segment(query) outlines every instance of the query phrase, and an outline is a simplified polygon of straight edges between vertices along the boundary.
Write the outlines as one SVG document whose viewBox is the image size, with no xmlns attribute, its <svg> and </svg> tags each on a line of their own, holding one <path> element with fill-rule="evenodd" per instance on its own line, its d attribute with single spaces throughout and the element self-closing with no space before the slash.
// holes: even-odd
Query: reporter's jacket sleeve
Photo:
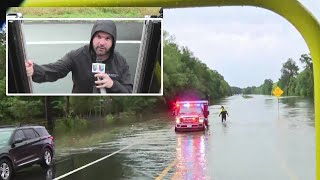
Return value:
<svg viewBox="0 0 320 180">
<path fill-rule="evenodd" d="M 53 63 L 48 64 L 44 65 L 40 65 L 34 64 L 34 74 L 32 75 L 32 79 L 33 81 L 38 83 L 47 82 L 53 82 L 57 80 L 66 76 L 72 69 L 72 59 L 70 53 L 68 53 L 61 59 Z"/>
</svg>

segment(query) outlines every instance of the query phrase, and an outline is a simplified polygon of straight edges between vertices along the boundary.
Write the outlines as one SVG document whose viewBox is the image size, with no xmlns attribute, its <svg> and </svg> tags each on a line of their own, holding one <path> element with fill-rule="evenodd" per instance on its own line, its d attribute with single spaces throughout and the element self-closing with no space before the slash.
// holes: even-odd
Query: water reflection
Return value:
<svg viewBox="0 0 320 180">
<path fill-rule="evenodd" d="M 314 99 L 309 98 L 297 97 L 287 97 L 279 99 L 282 105 L 281 107 L 280 105 L 280 111 L 282 115 L 281 115 L 280 119 L 283 118 L 283 119 L 288 120 L 289 125 L 287 126 L 291 129 L 299 128 L 304 126 L 306 125 L 315 127 L 314 126 L 314 122 L 315 117 L 314 110 Z"/>
<path fill-rule="evenodd" d="M 65 157 L 61 157 L 57 160 L 53 166 L 47 169 L 43 169 L 39 166 L 33 166 L 29 168 L 24 169 L 16 173 L 13 179 L 16 180 L 52 180 L 60 176 L 94 161 L 112 153 L 118 149 L 100 147 L 92 151 L 82 152 L 79 151 L 74 154 L 70 154 Z M 121 179 L 131 177 L 138 177 L 133 172 L 131 168 L 122 165 L 122 162 L 125 162 L 125 157 L 117 154 L 111 157 L 77 172 L 66 177 L 64 179 L 68 180 L 72 180 L 101 179 L 106 179 L 102 177 L 112 177 L 112 179 Z"/>
<path fill-rule="evenodd" d="M 297 102 L 299 101 L 299 97 L 287 97 L 283 98 L 280 98 L 280 102 L 283 104 L 288 105 L 285 107 L 290 108 L 296 108 L 297 106 Z"/>
<path fill-rule="evenodd" d="M 88 167 L 69 176 L 65 178 L 71 180 L 75 179 L 79 180 L 86 179 L 104 179 L 101 177 L 113 177 L 113 179 L 120 179 L 124 177 L 124 176 L 128 176 L 132 175 L 130 168 L 124 167 L 120 163 L 124 161 L 124 156 L 114 155 L 98 163 Z M 104 148 L 100 148 L 86 153 L 73 155 L 65 159 L 58 162 L 57 165 L 57 172 L 61 175 L 85 165 L 112 153 L 116 151 L 116 149 L 108 148 Z"/>
<path fill-rule="evenodd" d="M 16 172 L 13 179 L 16 180 L 53 180 L 56 176 L 55 177 L 56 172 L 55 170 L 55 166 L 53 166 L 49 168 L 44 169 L 39 166 L 34 166 L 21 171 Z"/>
<path fill-rule="evenodd" d="M 198 133 L 194 134 L 177 134 L 177 143 L 176 152 L 177 162 L 175 171 L 171 179 L 210 179 L 206 173 L 207 162 L 206 149 L 206 135 L 203 133 Z"/>
<path fill-rule="evenodd" d="M 264 107 L 267 108 L 272 108 L 274 105 L 276 101 L 279 101 L 275 98 L 273 98 L 267 97 L 264 101 Z"/>
<path fill-rule="evenodd" d="M 227 135 L 228 133 L 228 127 L 227 122 L 223 122 L 225 123 L 222 123 L 222 127 L 224 135 Z"/>
</svg>

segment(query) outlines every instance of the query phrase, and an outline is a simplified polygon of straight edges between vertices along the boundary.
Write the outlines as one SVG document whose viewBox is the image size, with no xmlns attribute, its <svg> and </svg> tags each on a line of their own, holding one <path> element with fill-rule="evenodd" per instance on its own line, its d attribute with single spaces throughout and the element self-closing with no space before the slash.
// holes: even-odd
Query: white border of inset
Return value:
<svg viewBox="0 0 320 180">
<path fill-rule="evenodd" d="M 14 18 L 10 16 L 11 17 L 6 17 L 6 96 L 163 96 L 163 44 L 163 19 L 161 18 Z M 71 93 L 73 92 L 67 93 L 50 94 L 42 93 L 8 93 L 8 21 L 10 20 L 21 20 L 46 21 L 50 20 L 71 21 L 77 21 L 81 20 L 86 21 L 105 20 L 124 21 L 140 21 L 153 20 L 157 20 L 161 22 L 161 84 L 160 93 L 132 93 L 128 94 L 118 93 L 103 94 L 81 93 Z M 130 42 L 133 43 L 141 43 L 137 41 L 133 41 L 135 42 Z"/>
</svg>

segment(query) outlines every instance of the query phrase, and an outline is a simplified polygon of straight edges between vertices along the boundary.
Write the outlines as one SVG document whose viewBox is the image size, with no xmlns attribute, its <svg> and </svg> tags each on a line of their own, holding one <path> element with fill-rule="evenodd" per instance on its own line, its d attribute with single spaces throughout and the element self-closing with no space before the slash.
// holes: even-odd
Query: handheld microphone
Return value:
<svg viewBox="0 0 320 180">
<path fill-rule="evenodd" d="M 92 63 L 92 73 L 105 73 L 105 64 L 101 62 L 103 61 L 99 59 L 96 59 L 96 63 Z M 106 89 L 104 88 L 100 88 L 100 93 L 102 94 L 106 94 Z M 101 80 L 100 76 L 99 78 L 98 76 L 98 80 Z"/>
</svg>

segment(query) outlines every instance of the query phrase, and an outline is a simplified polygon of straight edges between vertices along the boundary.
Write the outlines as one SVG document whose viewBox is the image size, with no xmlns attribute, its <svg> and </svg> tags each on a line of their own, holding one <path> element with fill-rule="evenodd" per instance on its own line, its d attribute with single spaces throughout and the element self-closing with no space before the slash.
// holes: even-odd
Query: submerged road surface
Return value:
<svg viewBox="0 0 320 180">
<path fill-rule="evenodd" d="M 293 97 L 280 99 L 278 112 L 278 102 L 276 98 L 269 96 L 252 96 L 252 98 L 244 98 L 240 96 L 233 96 L 218 102 L 213 102 L 214 105 L 210 106 L 210 129 L 205 132 L 181 133 L 175 134 L 173 117 L 160 116 L 143 123 L 137 123 L 118 134 L 116 140 L 109 142 L 97 143 L 97 145 L 89 148 L 73 150 L 65 154 L 57 154 L 56 164 L 48 172 L 37 166 L 18 172 L 14 179 L 50 179 L 57 178 L 77 180 L 92 179 L 183 179 L 247 180 L 251 179 L 268 180 L 272 179 L 291 180 L 307 180 L 315 179 L 315 146 L 314 107 L 311 100 L 303 98 Z M 221 104 L 225 106 L 229 113 L 226 125 L 222 125 L 218 115 Z"/>
</svg>

